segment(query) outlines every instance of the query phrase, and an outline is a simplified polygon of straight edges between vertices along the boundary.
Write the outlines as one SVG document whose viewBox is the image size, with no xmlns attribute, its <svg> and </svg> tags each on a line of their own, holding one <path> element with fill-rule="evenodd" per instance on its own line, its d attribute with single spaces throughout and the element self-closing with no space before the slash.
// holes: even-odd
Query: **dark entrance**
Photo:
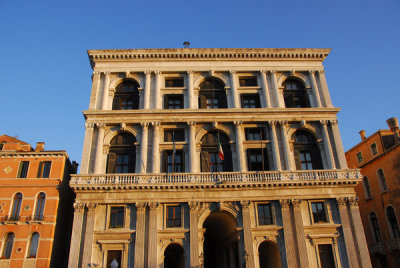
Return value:
<svg viewBox="0 0 400 268">
<path fill-rule="evenodd" d="M 281 263 L 279 250 L 277 244 L 271 241 L 265 241 L 260 244 L 258 251 L 259 251 L 259 260 L 260 268 L 278 268 L 282 267 Z"/>
<path fill-rule="evenodd" d="M 184 266 L 184 251 L 182 247 L 180 245 L 176 244 L 171 244 L 165 249 L 164 256 L 164 268 L 183 268 Z"/>
<path fill-rule="evenodd" d="M 204 236 L 205 236 L 204 245 L 204 268 L 239 268 L 238 251 L 238 234 L 236 229 L 237 225 L 235 219 L 230 214 L 223 212 L 212 212 L 202 226 L 206 229 Z"/>
</svg>

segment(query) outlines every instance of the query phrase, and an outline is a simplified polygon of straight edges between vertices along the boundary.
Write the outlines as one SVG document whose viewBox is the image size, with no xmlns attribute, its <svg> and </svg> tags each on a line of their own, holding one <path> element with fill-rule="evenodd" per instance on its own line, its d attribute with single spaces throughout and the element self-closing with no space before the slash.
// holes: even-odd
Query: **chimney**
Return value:
<svg viewBox="0 0 400 268">
<path fill-rule="evenodd" d="M 400 142 L 399 126 L 398 119 L 395 117 L 393 117 L 386 120 L 387 124 L 390 129 L 394 134 L 398 142 L 399 140 Z"/>
<path fill-rule="evenodd" d="M 35 152 L 40 152 L 44 150 L 44 147 L 45 143 L 43 142 L 37 142 L 36 145 Z"/>
<path fill-rule="evenodd" d="M 365 130 L 360 130 L 362 131 L 359 131 L 360 136 L 363 142 L 366 138 L 366 135 Z"/>
</svg>

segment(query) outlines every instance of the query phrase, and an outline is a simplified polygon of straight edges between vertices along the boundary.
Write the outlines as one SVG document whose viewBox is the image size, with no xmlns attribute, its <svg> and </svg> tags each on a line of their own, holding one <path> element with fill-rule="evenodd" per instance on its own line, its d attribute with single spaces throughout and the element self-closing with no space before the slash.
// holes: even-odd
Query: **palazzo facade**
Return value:
<svg viewBox="0 0 400 268">
<path fill-rule="evenodd" d="M 336 113 L 340 110 L 332 105 L 322 64 L 330 49 L 173 49 L 88 50 L 89 57 L 93 72 L 89 109 L 84 112 L 86 126 L 80 174 L 72 177 L 70 184 L 76 194 L 75 208 L 69 267 L 305 267 L 371 267 L 354 188 L 362 179 L 358 169 L 348 169 L 338 128 Z"/>
</svg>

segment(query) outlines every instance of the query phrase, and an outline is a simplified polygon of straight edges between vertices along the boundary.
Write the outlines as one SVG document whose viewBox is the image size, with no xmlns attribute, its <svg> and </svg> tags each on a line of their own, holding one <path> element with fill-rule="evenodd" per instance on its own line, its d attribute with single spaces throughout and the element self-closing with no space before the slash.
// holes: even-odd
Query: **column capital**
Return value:
<svg viewBox="0 0 400 268">
<path fill-rule="evenodd" d="M 147 205 L 147 203 L 145 202 L 138 202 L 135 204 L 137 209 L 137 213 L 145 213 Z"/>
<path fill-rule="evenodd" d="M 147 75 L 151 75 L 151 71 L 149 70 L 147 70 L 143 72 L 145 73 L 143 74 Z"/>
<path fill-rule="evenodd" d="M 358 197 L 349 197 L 348 200 L 350 207 L 358 207 Z"/>
<path fill-rule="evenodd" d="M 237 126 L 241 126 L 243 122 L 242 120 L 236 120 L 238 121 L 234 121 L 234 124 Z"/>
<path fill-rule="evenodd" d="M 187 70 L 187 74 L 193 74 L 195 72 L 192 70 Z"/>
<path fill-rule="evenodd" d="M 159 127 L 160 125 L 160 121 L 155 121 L 150 123 L 152 124 L 150 125 L 153 125 L 153 127 Z"/>
<path fill-rule="evenodd" d="M 267 121 L 270 126 L 274 126 L 275 127 L 278 123 L 280 121 L 273 120 L 269 120 Z"/>
<path fill-rule="evenodd" d="M 159 207 L 159 203 L 157 202 L 152 202 L 148 203 L 148 204 L 150 211 L 151 212 L 155 212 Z"/>
<path fill-rule="evenodd" d="M 147 128 L 149 126 L 149 122 L 142 122 L 140 123 L 143 128 Z"/>
<path fill-rule="evenodd" d="M 281 120 L 279 121 L 278 121 L 281 126 L 285 126 L 289 123 L 288 122 L 287 120 Z"/>
<path fill-rule="evenodd" d="M 161 71 L 157 70 L 156 70 L 153 72 L 157 75 L 160 75 L 161 73 Z"/>
<path fill-rule="evenodd" d="M 325 74 L 325 70 L 318 70 L 318 73 L 321 74 Z"/>
<path fill-rule="evenodd" d="M 290 204 L 290 199 L 283 199 L 279 200 L 279 201 L 282 208 L 289 208 Z"/>
<path fill-rule="evenodd" d="M 92 75 L 99 75 L 102 73 L 99 71 L 94 71 L 93 70 Z"/>
<path fill-rule="evenodd" d="M 302 201 L 302 199 L 292 199 L 291 202 L 292 203 L 294 207 L 299 207 Z"/>
<path fill-rule="evenodd" d="M 313 74 L 317 71 L 313 70 L 308 70 L 309 75 L 310 74 Z"/>
<path fill-rule="evenodd" d="M 218 123 L 219 122 L 215 121 L 211 123 L 213 128 L 216 128 L 218 125 Z"/>
<path fill-rule="evenodd" d="M 195 126 L 196 125 L 196 121 L 187 121 L 187 124 L 190 126 Z"/>
<path fill-rule="evenodd" d="M 326 126 L 328 125 L 329 121 L 330 120 L 320 120 L 321 125 Z"/>
<path fill-rule="evenodd" d="M 85 205 L 84 203 L 79 203 L 75 202 L 73 205 L 75 213 L 76 214 L 82 214 L 84 213 Z"/>
<path fill-rule="evenodd" d="M 339 207 L 346 207 L 347 205 L 347 198 L 343 197 L 339 197 L 338 199 L 337 197 L 337 200 Z"/>
<path fill-rule="evenodd" d="M 252 201 L 245 200 L 240 202 L 241 203 L 242 209 L 246 209 L 246 210 L 250 208 L 251 202 Z"/>
<path fill-rule="evenodd" d="M 236 74 L 236 70 L 230 70 L 229 73 L 233 75 Z"/>
<path fill-rule="evenodd" d="M 194 211 L 197 212 L 197 211 L 200 207 L 200 203 L 197 201 L 192 201 L 188 202 L 188 203 L 190 210 L 190 211 Z"/>
<path fill-rule="evenodd" d="M 271 74 L 276 74 L 276 70 L 269 70 L 267 71 Z"/>
<path fill-rule="evenodd" d="M 94 128 L 95 124 L 96 123 L 87 122 L 86 124 L 85 122 L 85 127 L 88 128 Z"/>
<path fill-rule="evenodd" d="M 90 213 L 94 213 L 97 206 L 97 203 L 86 203 L 86 207 L 88 208 L 88 212 Z"/>
<path fill-rule="evenodd" d="M 269 71 L 267 70 L 260 70 L 258 71 L 262 74 L 265 74 Z"/>
<path fill-rule="evenodd" d="M 333 126 L 339 125 L 338 124 L 338 120 L 329 120 L 330 124 Z"/>
<path fill-rule="evenodd" d="M 98 122 L 100 123 L 96 123 L 96 127 L 98 128 L 102 128 L 106 126 L 106 123 L 104 123 Z"/>
</svg>

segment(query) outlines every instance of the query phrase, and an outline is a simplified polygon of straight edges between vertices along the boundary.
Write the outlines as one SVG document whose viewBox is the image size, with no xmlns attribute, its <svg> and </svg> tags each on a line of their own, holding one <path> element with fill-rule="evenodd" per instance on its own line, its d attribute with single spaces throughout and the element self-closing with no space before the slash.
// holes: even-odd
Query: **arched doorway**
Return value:
<svg viewBox="0 0 400 268">
<path fill-rule="evenodd" d="M 171 244 L 165 249 L 164 256 L 164 268 L 183 268 L 184 266 L 184 251 L 182 247 L 180 245 L 176 244 Z"/>
<path fill-rule="evenodd" d="M 239 268 L 238 249 L 238 234 L 236 229 L 237 225 L 235 219 L 228 213 L 218 211 L 220 212 L 212 212 L 204 222 L 203 226 L 206 230 L 204 236 L 204 268 Z"/>
<path fill-rule="evenodd" d="M 278 268 L 282 267 L 281 263 L 280 254 L 277 244 L 271 241 L 265 241 L 260 244 L 258 251 L 259 255 L 259 262 L 260 268 Z"/>
<path fill-rule="evenodd" d="M 201 172 L 227 172 L 233 170 L 232 163 L 232 155 L 229 142 L 229 137 L 220 131 L 210 131 L 202 137 L 201 142 Z M 223 154 L 223 160 L 219 155 L 218 140 L 222 148 Z"/>
</svg>

